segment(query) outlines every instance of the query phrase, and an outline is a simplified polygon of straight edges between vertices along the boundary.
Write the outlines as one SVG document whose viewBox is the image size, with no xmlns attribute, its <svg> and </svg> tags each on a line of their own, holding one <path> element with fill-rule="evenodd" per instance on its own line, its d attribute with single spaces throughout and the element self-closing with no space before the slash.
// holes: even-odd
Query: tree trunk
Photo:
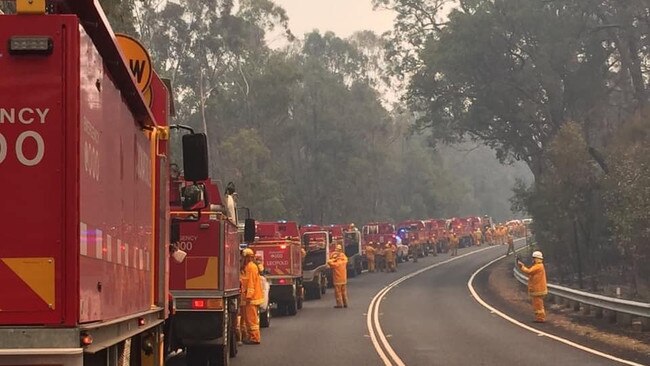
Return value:
<svg viewBox="0 0 650 366">
<path fill-rule="evenodd" d="M 573 223 L 573 231 L 574 243 L 576 255 L 576 259 L 578 279 L 578 284 L 580 289 L 584 289 L 583 278 L 583 273 L 581 253 L 579 242 L 577 224 L 577 218 L 574 218 Z"/>
</svg>

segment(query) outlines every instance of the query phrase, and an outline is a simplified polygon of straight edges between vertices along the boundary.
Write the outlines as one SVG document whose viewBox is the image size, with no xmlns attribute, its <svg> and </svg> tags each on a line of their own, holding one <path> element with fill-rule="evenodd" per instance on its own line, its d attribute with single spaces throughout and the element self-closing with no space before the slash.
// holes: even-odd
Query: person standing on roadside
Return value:
<svg viewBox="0 0 650 366">
<path fill-rule="evenodd" d="M 544 307 L 544 297 L 548 294 L 545 268 L 543 262 L 543 255 L 541 251 L 535 251 L 532 255 L 534 264 L 530 267 L 525 266 L 523 262 L 517 260 L 517 264 L 521 271 L 528 276 L 528 291 L 534 311 L 534 321 L 540 323 L 544 323 L 546 319 L 546 315 Z"/>
<path fill-rule="evenodd" d="M 508 235 L 507 240 L 508 246 L 506 254 L 506 256 L 508 256 L 512 253 L 513 255 L 515 252 L 514 243 L 514 239 L 512 235 Z"/>
<path fill-rule="evenodd" d="M 387 272 L 395 272 L 396 270 L 396 252 L 390 242 L 386 243 L 384 250 L 385 258 L 385 259 L 387 267 Z"/>
<path fill-rule="evenodd" d="M 348 259 L 343 250 L 341 245 L 336 245 L 336 249 L 328 261 L 328 265 L 332 270 L 332 277 L 335 290 L 336 304 L 335 308 L 348 308 L 347 283 L 347 267 Z"/>
<path fill-rule="evenodd" d="M 458 254 L 458 247 L 460 243 L 460 241 L 456 233 L 452 233 L 452 234 L 449 241 L 450 241 L 450 246 L 451 256 L 457 256 Z"/>
<path fill-rule="evenodd" d="M 264 301 L 264 294 L 262 288 L 262 282 L 260 276 L 260 270 L 255 260 L 255 255 L 252 249 L 247 248 L 242 251 L 244 258 L 244 263 L 242 285 L 242 296 L 243 312 L 242 320 L 245 324 L 246 333 L 244 336 L 244 344 L 260 344 L 261 340 L 259 322 L 259 307 Z"/>
<path fill-rule="evenodd" d="M 375 249 L 371 241 L 365 248 L 365 253 L 368 264 L 368 272 L 373 273 L 375 272 Z"/>
</svg>

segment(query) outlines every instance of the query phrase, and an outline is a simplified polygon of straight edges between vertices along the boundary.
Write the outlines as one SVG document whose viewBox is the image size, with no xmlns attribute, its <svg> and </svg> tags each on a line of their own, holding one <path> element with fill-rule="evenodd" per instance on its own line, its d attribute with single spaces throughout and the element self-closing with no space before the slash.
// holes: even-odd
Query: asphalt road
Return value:
<svg viewBox="0 0 650 366">
<path fill-rule="evenodd" d="M 441 265 L 403 282 L 386 295 L 379 308 L 379 320 L 386 338 L 404 365 L 618 365 L 616 363 L 568 346 L 519 328 L 492 314 L 473 299 L 468 290 L 467 281 L 479 267 L 504 253 L 506 246 L 498 246 Z M 232 361 L 233 366 L 256 365 L 301 365 L 318 366 L 347 365 L 385 365 L 377 353 L 369 335 L 366 316 L 372 298 L 388 284 L 414 271 L 448 259 L 448 255 L 423 258 L 417 263 L 404 263 L 399 265 L 397 273 L 367 273 L 349 280 L 350 307 L 346 309 L 334 309 L 333 290 L 329 289 L 323 299 L 307 301 L 303 309 L 295 316 L 273 317 L 270 328 L 262 329 L 262 345 L 242 345 L 238 356 Z M 461 249 L 459 255 L 485 248 Z M 184 365 L 180 357 L 169 366 Z M 480 277 L 476 285 L 481 285 Z"/>
</svg>

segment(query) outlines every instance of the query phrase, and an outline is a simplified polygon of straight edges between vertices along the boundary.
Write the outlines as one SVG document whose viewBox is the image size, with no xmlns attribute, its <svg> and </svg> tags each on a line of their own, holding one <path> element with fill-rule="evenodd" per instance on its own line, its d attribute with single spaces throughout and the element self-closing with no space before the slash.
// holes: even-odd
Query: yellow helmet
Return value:
<svg viewBox="0 0 650 366">
<path fill-rule="evenodd" d="M 255 255 L 252 249 L 248 248 L 245 248 L 242 253 L 243 256 L 246 257 L 253 256 Z"/>
<path fill-rule="evenodd" d="M 338 251 L 342 251 L 342 246 L 339 244 L 336 245 L 336 250 Z"/>
</svg>

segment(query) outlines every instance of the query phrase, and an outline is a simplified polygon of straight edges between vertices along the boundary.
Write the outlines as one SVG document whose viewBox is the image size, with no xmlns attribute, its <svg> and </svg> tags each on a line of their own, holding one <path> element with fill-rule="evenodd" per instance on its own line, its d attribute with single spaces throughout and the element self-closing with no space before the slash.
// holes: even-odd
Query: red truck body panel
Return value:
<svg viewBox="0 0 650 366">
<path fill-rule="evenodd" d="M 385 222 L 379 222 L 375 223 L 369 223 L 363 226 L 362 231 L 362 246 L 364 249 L 366 245 L 371 242 L 376 244 L 379 243 L 383 245 L 389 241 L 395 243 L 395 227 L 393 224 Z"/>
<path fill-rule="evenodd" d="M 402 243 L 407 245 L 411 243 L 415 243 L 422 244 L 426 243 L 428 238 L 428 231 L 426 228 L 424 221 L 418 220 L 409 220 L 399 223 L 396 227 L 398 232 L 403 241 Z M 401 232 L 399 231 L 406 228 L 406 232 Z"/>
<path fill-rule="evenodd" d="M 428 233 L 430 239 L 433 244 L 440 240 L 446 237 L 446 229 L 445 220 L 441 219 L 432 219 L 425 222 Z"/>
<path fill-rule="evenodd" d="M 261 259 L 265 269 L 269 271 L 271 277 L 302 277 L 302 262 L 301 245 L 298 226 L 296 222 L 258 222 L 256 225 L 256 232 L 258 239 L 251 245 L 251 249 L 254 250 L 256 256 Z"/>
<path fill-rule="evenodd" d="M 155 220 L 153 216 L 152 146 L 149 133 L 143 131 L 93 41 L 79 24 L 78 17 L 69 15 L 21 16 L 0 16 L 0 54 L 0 69 L 4 70 L 0 87 L 0 176 L 0 188 L 11 196 L 0 208 L 4 228 L 0 234 L 0 293 L 12 296 L 0 296 L 0 325 L 30 325 L 73 326 L 79 323 L 110 320 L 150 310 L 153 303 L 152 256 L 155 252 L 153 232 Z M 53 38 L 52 55 L 14 56 L 9 54 L 6 40 L 11 36 L 37 34 Z"/>
<path fill-rule="evenodd" d="M 231 222 L 221 213 L 204 211 L 197 222 L 181 222 L 181 232 L 180 249 L 187 252 L 187 256 L 182 264 L 172 261 L 170 268 L 170 291 L 192 291 L 196 290 L 224 292 L 239 292 L 239 234 L 236 225 Z M 214 205 L 221 205 L 223 201 L 219 193 L 219 187 L 215 182 L 205 182 L 210 203 Z M 177 187 L 178 183 L 171 185 Z"/>
</svg>

